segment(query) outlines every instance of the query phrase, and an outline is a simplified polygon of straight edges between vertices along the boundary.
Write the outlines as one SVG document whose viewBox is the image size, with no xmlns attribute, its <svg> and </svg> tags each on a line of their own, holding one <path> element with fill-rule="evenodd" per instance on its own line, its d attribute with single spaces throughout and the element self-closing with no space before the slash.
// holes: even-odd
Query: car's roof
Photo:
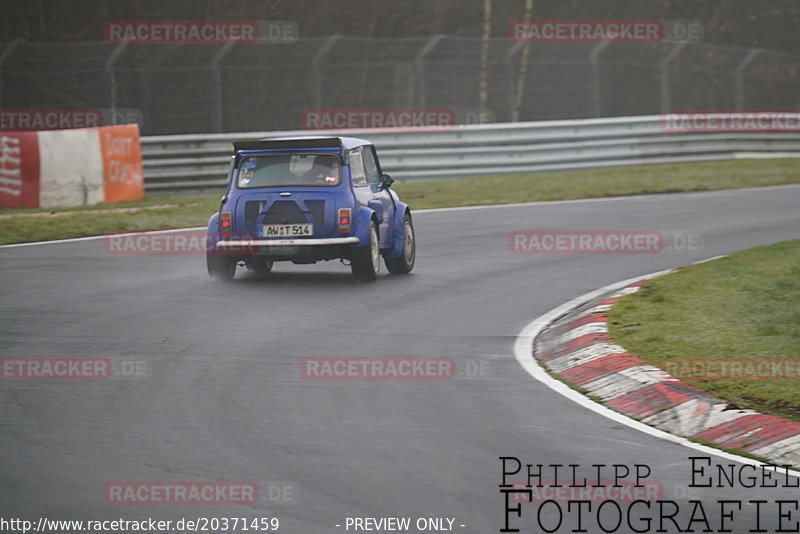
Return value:
<svg viewBox="0 0 800 534">
<path fill-rule="evenodd" d="M 280 141 L 303 140 L 331 140 L 338 139 L 343 149 L 347 150 L 361 146 L 373 144 L 371 142 L 363 139 L 353 137 L 341 136 L 289 136 L 285 137 L 272 137 L 259 139 L 262 141 Z"/>
</svg>

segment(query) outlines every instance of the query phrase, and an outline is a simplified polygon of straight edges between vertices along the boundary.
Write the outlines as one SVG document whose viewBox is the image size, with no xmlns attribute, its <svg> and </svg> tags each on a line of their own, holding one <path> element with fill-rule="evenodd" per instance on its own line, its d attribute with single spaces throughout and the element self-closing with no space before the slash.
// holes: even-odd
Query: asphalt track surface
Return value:
<svg viewBox="0 0 800 534">
<path fill-rule="evenodd" d="M 688 488 L 692 450 L 645 434 L 602 417 L 557 394 L 528 375 L 513 358 L 514 338 L 530 321 L 578 295 L 620 280 L 759 245 L 800 237 L 800 186 L 634 197 L 417 213 L 418 256 L 415 271 L 407 276 L 381 275 L 375 284 L 355 284 L 347 268 L 335 261 L 300 267 L 281 262 L 269 276 L 240 273 L 232 284 L 209 281 L 202 256 L 109 255 L 100 240 L 0 249 L 0 356 L 100 356 L 146 362 L 146 377 L 89 382 L 1 381 L 0 395 L 0 517 L 79 519 L 214 517 L 279 517 L 282 533 L 343 533 L 346 517 L 452 517 L 456 532 L 498 533 L 504 522 L 500 456 L 518 456 L 525 464 L 580 464 L 581 473 L 592 476 L 591 464 L 648 464 L 666 499 L 698 499 L 709 505 L 709 519 L 720 517 L 714 500 L 797 498 L 799 489 Z M 514 230 L 653 230 L 700 235 L 700 246 L 651 254 L 511 254 L 507 237 Z M 253 481 L 261 487 L 262 501 L 254 505 L 112 505 L 103 500 L 103 486 L 115 481 Z M 460 375 L 450 380 L 308 380 L 301 377 L 301 359 L 314 356 L 442 356 L 456 359 Z M 538 532 L 533 508 L 513 522 L 523 532 Z M 745 504 L 735 523 L 752 528 L 753 506 Z M 768 532 L 778 527 L 774 511 L 760 523 Z M 574 516 L 566 514 L 562 533 L 574 528 Z M 599 532 L 587 518 L 589 532 Z"/>
</svg>

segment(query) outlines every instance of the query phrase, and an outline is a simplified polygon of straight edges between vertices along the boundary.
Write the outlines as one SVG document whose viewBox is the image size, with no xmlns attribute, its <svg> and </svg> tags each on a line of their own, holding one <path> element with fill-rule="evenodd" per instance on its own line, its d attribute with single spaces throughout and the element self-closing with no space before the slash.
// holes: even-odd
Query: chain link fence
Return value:
<svg viewBox="0 0 800 534">
<path fill-rule="evenodd" d="M 393 39 L 334 36 L 302 39 L 292 44 L 258 43 L 147 45 L 98 42 L 13 42 L 0 44 L 0 109 L 94 108 L 108 110 L 135 110 L 140 118 L 144 135 L 284 130 L 301 128 L 302 111 L 311 108 L 440 108 L 481 111 L 478 84 L 482 43 L 480 38 L 436 35 L 424 38 Z M 761 49 L 718 46 L 701 42 L 657 43 L 516 43 L 508 38 L 492 38 L 488 47 L 488 106 L 482 120 L 510 122 L 523 47 L 530 46 L 518 119 L 522 121 L 656 114 L 668 110 L 792 110 L 800 108 L 800 57 Z"/>
</svg>

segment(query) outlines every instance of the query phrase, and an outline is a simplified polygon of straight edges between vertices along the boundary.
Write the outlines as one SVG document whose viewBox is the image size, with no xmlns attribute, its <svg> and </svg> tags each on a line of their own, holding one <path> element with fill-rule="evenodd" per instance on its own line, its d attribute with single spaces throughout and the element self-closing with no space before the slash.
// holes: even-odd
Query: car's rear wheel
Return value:
<svg viewBox="0 0 800 534">
<path fill-rule="evenodd" d="M 245 259 L 246 268 L 250 271 L 262 273 L 270 272 L 273 266 L 273 262 L 261 257 L 251 258 Z"/>
<path fill-rule="evenodd" d="M 236 259 L 226 255 L 220 254 L 206 254 L 208 274 L 213 279 L 226 281 L 234 279 L 236 268 L 237 263 Z"/>
<path fill-rule="evenodd" d="M 367 246 L 352 249 L 351 262 L 351 268 L 353 276 L 358 280 L 364 282 L 376 281 L 380 266 L 380 255 L 377 229 L 373 220 L 370 224 Z"/>
<path fill-rule="evenodd" d="M 407 213 L 404 218 L 404 222 L 402 238 L 403 242 L 403 249 L 401 255 L 396 258 L 385 258 L 385 263 L 388 270 L 391 274 L 404 274 L 408 273 L 413 269 L 415 262 L 416 249 L 415 236 L 412 221 L 410 216 Z"/>
</svg>

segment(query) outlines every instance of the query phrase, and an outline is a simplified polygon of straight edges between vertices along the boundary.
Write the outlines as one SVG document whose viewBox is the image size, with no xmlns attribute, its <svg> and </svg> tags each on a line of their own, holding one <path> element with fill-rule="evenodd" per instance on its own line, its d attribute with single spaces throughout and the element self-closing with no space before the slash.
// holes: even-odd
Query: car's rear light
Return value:
<svg viewBox="0 0 800 534">
<path fill-rule="evenodd" d="M 351 209 L 347 208 L 340 208 L 338 211 L 338 225 L 340 234 L 349 234 L 351 231 Z"/>
<path fill-rule="evenodd" d="M 220 213 L 220 231 L 222 236 L 232 236 L 232 216 L 231 212 L 226 211 Z"/>
</svg>

